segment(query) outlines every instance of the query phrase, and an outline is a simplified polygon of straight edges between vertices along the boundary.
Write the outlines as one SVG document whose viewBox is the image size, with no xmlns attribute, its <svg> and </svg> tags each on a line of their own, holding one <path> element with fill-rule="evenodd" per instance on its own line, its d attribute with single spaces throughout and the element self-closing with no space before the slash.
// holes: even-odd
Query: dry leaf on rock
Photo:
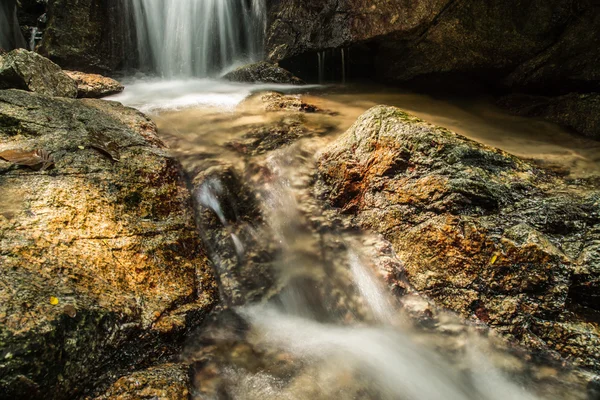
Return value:
<svg viewBox="0 0 600 400">
<path fill-rule="evenodd" d="M 32 151 L 28 151 L 18 149 L 14 150 L 7 150 L 0 153 L 0 158 L 16 165 L 27 166 L 31 168 L 36 168 L 40 166 L 42 171 L 47 169 L 54 165 L 54 160 L 51 154 L 45 150 L 39 149 Z"/>
<path fill-rule="evenodd" d="M 120 159 L 119 147 L 115 142 L 102 133 L 97 131 L 93 131 L 88 134 L 91 147 L 92 147 L 104 154 L 114 161 L 119 161 Z"/>
</svg>

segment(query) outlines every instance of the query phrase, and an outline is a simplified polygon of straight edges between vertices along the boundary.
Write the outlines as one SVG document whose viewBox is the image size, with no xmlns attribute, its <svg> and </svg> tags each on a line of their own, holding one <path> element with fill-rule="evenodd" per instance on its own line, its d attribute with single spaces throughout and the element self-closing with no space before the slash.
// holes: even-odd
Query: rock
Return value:
<svg viewBox="0 0 600 400">
<path fill-rule="evenodd" d="M 326 69 L 341 69 L 342 61 L 339 50 L 349 48 L 345 62 L 349 75 L 358 78 L 374 78 L 388 82 L 416 80 L 427 84 L 434 77 L 446 83 L 452 83 L 458 76 L 496 86 L 508 85 L 512 88 L 525 88 L 553 92 L 598 90 L 598 42 L 600 35 L 600 7 L 593 2 L 575 2 L 563 0 L 542 1 L 538 0 L 491 2 L 483 0 L 377 0 L 339 0 L 314 1 L 291 0 L 269 2 L 266 46 L 269 61 L 276 62 L 301 77 L 315 76 L 318 65 L 317 52 L 337 51 L 326 54 Z"/>
<path fill-rule="evenodd" d="M 8 89 L 13 88 L 27 90 L 50 96 L 65 97 L 76 97 L 77 91 L 77 87 L 74 81 L 62 71 L 60 67 L 49 60 L 36 53 L 21 49 L 16 49 L 0 57 L 0 89 Z"/>
<path fill-rule="evenodd" d="M 262 83 L 292 84 L 296 85 L 305 84 L 302 80 L 298 78 L 288 71 L 274 64 L 266 62 L 259 62 L 257 63 L 242 66 L 224 75 L 223 78 L 227 80 L 235 82 Z"/>
<path fill-rule="evenodd" d="M 141 113 L 114 102 L 57 98 L 16 90 L 0 91 L 0 151 L 42 149 L 50 153 L 54 161 L 53 169 L 38 171 L 0 160 L 0 287 L 0 399 L 39 398 L 64 399 L 77 397 L 94 387 L 109 382 L 113 375 L 178 352 L 185 332 L 203 319 L 216 300 L 215 282 L 196 229 L 191 198 L 179 164 L 165 149 L 157 135 L 155 125 Z"/>
<path fill-rule="evenodd" d="M 65 73 L 77 83 L 77 97 L 82 98 L 99 98 L 122 92 L 124 90 L 124 86 L 114 79 L 95 74 L 88 74 L 76 71 L 65 71 Z"/>
<path fill-rule="evenodd" d="M 308 113 L 321 112 L 323 111 L 318 106 L 304 102 L 300 96 L 292 95 L 286 95 L 276 92 L 269 91 L 267 92 L 262 92 L 250 96 L 238 105 L 238 110 L 242 111 L 259 109 L 268 112 L 280 111 L 291 112 L 304 112 Z"/>
<path fill-rule="evenodd" d="M 42 54 L 66 69 L 88 72 L 106 74 L 124 69 L 129 66 L 128 62 L 135 63 L 136 53 L 132 44 L 133 39 L 128 28 L 127 8 L 124 2 L 117 0 L 49 0 L 47 10 L 47 25 L 42 42 L 37 50 Z"/>
<path fill-rule="evenodd" d="M 572 93 L 567 95 L 552 97 L 525 95 L 509 95 L 500 99 L 498 103 L 501 107 L 505 108 L 518 115 L 543 118 L 573 130 L 585 136 L 596 139 L 600 139 L 600 94 L 596 93 L 583 94 Z"/>
<path fill-rule="evenodd" d="M 406 271 L 408 280 L 416 289 L 432 298 L 439 304 L 470 318 L 476 319 L 536 350 L 550 349 L 586 368 L 600 370 L 596 348 L 599 339 L 597 323 L 593 316 L 599 305 L 592 292 L 598 290 L 598 257 L 594 257 L 600 238 L 600 191 L 594 181 L 581 181 L 576 191 L 564 180 L 502 151 L 482 145 L 442 128 L 431 125 L 396 108 L 379 106 L 368 111 L 341 137 L 322 152 L 318 161 L 321 184 L 330 203 L 350 215 L 358 226 L 378 232 L 391 242 Z M 556 339 L 558 335 L 572 338 L 567 342 Z"/>
<path fill-rule="evenodd" d="M 235 139 L 228 143 L 229 147 L 242 154 L 253 156 L 265 153 L 293 143 L 302 138 L 324 135 L 331 132 L 336 126 L 325 121 L 308 121 L 305 114 L 320 113 L 326 112 L 313 104 L 306 103 L 300 96 L 286 95 L 275 92 L 262 92 L 250 96 L 238 105 L 238 111 L 249 114 L 260 113 L 258 114 L 271 113 L 266 120 L 258 124 L 253 124 L 246 127 L 247 132 L 241 138 Z"/>
<path fill-rule="evenodd" d="M 191 394 L 191 390 L 189 374 L 189 367 L 182 364 L 164 364 L 130 374 L 119 379 L 102 395 L 95 398 L 95 400 L 107 400 L 111 399 L 128 400 L 142 400 L 151 398 L 157 400 L 188 400 Z"/>
</svg>

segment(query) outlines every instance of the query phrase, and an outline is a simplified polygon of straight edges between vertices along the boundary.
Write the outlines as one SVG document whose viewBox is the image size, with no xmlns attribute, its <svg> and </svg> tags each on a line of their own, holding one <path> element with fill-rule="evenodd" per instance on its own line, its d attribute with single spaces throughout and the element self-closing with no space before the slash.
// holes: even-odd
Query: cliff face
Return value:
<svg viewBox="0 0 600 400">
<path fill-rule="evenodd" d="M 135 54 L 131 47 L 130 32 L 128 28 L 128 18 L 127 3 L 121 0 L 50 0 L 48 4 L 48 23 L 39 52 L 64 68 L 79 70 L 87 72 L 110 73 L 124 69 Z"/>
<path fill-rule="evenodd" d="M 375 61 L 367 72 L 385 81 L 405 81 L 443 74 L 458 74 L 473 77 L 512 88 L 523 88 L 547 92 L 562 92 L 575 89 L 596 90 L 600 87 L 599 74 L 595 66 L 600 58 L 598 42 L 600 35 L 600 6 L 597 1 L 557 0 L 511 0 L 500 2 L 491 2 L 483 0 L 409 0 L 369 1 L 363 0 L 293 1 L 273 0 L 269 3 L 269 20 L 267 36 L 267 54 L 271 61 L 291 60 L 304 57 L 315 60 L 313 68 L 317 67 L 315 52 L 331 49 L 361 47 L 368 48 Z"/>
</svg>

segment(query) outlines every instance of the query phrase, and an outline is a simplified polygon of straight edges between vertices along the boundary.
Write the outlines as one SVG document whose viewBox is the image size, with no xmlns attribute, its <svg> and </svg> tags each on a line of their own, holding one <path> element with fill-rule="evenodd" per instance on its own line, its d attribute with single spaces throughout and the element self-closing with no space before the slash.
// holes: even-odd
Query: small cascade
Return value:
<svg viewBox="0 0 600 400">
<path fill-rule="evenodd" d="M 219 72 L 235 63 L 260 59 L 262 55 L 262 43 L 265 26 L 265 0 L 130 0 L 135 28 L 140 67 L 166 78 L 181 77 L 205 77 Z"/>
<path fill-rule="evenodd" d="M 30 31 L 29 46 L 29 50 L 34 51 L 36 46 L 42 39 L 42 31 L 41 31 L 36 27 L 32 27 Z"/>
<path fill-rule="evenodd" d="M 341 48 L 341 52 L 342 68 L 342 83 L 345 84 L 346 82 L 346 56 L 345 49 L 343 48 Z"/>
<path fill-rule="evenodd" d="M 323 84 L 329 82 L 340 82 L 345 84 L 347 79 L 347 58 L 349 54 L 349 50 L 340 47 L 339 51 L 335 49 L 329 49 L 317 52 L 317 67 L 319 84 Z"/>
</svg>

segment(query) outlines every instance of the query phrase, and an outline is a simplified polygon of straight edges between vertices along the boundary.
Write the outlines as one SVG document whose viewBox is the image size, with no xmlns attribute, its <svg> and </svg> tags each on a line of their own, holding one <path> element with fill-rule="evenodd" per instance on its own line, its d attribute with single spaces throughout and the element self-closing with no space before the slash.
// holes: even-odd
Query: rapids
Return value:
<svg viewBox="0 0 600 400">
<path fill-rule="evenodd" d="M 551 124 L 508 115 L 481 99 L 443 99 L 373 87 L 304 87 L 234 84 L 213 80 L 152 81 L 143 79 L 131 82 L 124 93 L 112 98 L 151 113 L 168 145 L 193 178 L 194 173 L 232 167 L 242 178 L 234 185 L 218 173 L 199 180 L 195 198 L 200 209 L 199 228 L 220 281 L 222 304 L 189 340 L 183 358 L 194 365 L 195 399 L 405 399 L 415 400 L 586 399 L 581 376 L 544 358 L 538 359 L 516 349 L 481 326 L 469 324 L 437 307 L 411 290 L 410 286 L 390 288 L 386 278 L 400 266 L 389 243 L 376 234 L 356 231 L 349 222 L 321 202 L 315 182 L 314 155 L 347 128 L 357 116 L 376 103 L 399 105 L 422 117 L 473 138 L 581 177 L 600 172 L 600 144 L 579 138 Z M 303 124 L 320 127 L 319 134 L 269 152 L 243 156 L 230 145 L 258 126 L 267 126 L 287 118 L 285 113 L 267 113 L 243 101 L 248 95 L 269 89 L 293 93 L 331 113 L 302 116 Z M 261 217 L 246 215 L 249 199 L 240 202 L 238 198 L 245 189 L 256 194 Z"/>
</svg>

